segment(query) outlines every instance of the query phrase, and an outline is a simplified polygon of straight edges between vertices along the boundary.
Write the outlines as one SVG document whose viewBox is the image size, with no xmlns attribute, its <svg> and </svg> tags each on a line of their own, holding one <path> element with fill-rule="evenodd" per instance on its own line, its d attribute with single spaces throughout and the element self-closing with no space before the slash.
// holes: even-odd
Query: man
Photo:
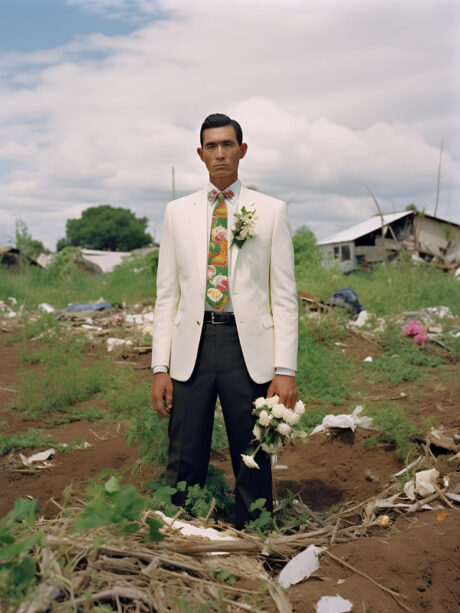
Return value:
<svg viewBox="0 0 460 613">
<path fill-rule="evenodd" d="M 157 294 L 154 319 L 152 364 L 154 375 L 152 390 L 153 406 L 159 415 L 170 418 L 169 429 L 170 441 L 166 480 L 171 486 L 184 479 L 188 485 L 204 484 L 207 472 L 216 398 L 220 399 L 226 426 L 235 480 L 235 503 L 236 525 L 241 530 L 246 522 L 258 516 L 248 508 L 257 498 L 265 498 L 267 508 L 272 510 L 272 489 L 270 459 L 262 450 L 256 455 L 260 470 L 246 467 L 240 456 L 251 448 L 253 424 L 252 404 L 256 397 L 278 395 L 281 403 L 292 409 L 297 399 L 297 391 L 295 382 L 298 314 L 292 245 L 285 203 L 241 186 L 238 176 L 239 163 L 248 150 L 239 124 L 225 115 L 213 114 L 206 118 L 200 130 L 200 146 L 196 151 L 209 172 L 209 183 L 206 189 L 171 202 L 167 206 L 162 231 L 157 279 Z M 242 231 L 241 220 L 249 224 L 249 231 Z"/>
</svg>

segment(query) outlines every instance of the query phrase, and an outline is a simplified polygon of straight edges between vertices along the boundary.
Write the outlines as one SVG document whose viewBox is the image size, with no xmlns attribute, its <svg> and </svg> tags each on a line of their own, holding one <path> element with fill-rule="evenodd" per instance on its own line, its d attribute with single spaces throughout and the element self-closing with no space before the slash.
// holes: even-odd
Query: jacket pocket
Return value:
<svg viewBox="0 0 460 613">
<path fill-rule="evenodd" d="M 274 324 L 272 315 L 269 313 L 265 313 L 261 318 L 261 322 L 264 328 L 268 328 L 273 327 Z"/>
</svg>

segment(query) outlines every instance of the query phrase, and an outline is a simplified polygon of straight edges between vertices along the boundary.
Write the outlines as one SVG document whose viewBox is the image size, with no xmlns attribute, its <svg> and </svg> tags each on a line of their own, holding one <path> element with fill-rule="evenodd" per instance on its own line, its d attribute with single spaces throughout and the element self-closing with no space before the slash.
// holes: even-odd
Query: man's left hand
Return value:
<svg viewBox="0 0 460 613">
<path fill-rule="evenodd" d="M 288 375 L 276 374 L 273 379 L 267 391 L 267 397 L 271 397 L 275 394 L 279 396 L 279 403 L 284 405 L 287 409 L 294 409 L 298 396 L 298 391 L 296 386 L 295 377 Z"/>
</svg>

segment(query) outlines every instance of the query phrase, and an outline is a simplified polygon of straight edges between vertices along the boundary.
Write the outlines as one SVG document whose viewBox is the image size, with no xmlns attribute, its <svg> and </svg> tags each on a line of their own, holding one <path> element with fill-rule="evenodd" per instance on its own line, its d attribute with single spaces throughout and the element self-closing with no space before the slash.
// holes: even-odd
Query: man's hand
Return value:
<svg viewBox="0 0 460 613">
<path fill-rule="evenodd" d="M 153 407 L 158 414 L 163 417 L 168 418 L 170 417 L 170 412 L 172 408 L 173 398 L 173 386 L 172 381 L 168 373 L 164 372 L 160 372 L 153 375 L 152 398 Z"/>
<path fill-rule="evenodd" d="M 298 392 L 294 376 L 275 374 L 275 375 L 267 391 L 267 397 L 271 397 L 275 394 L 279 396 L 279 403 L 284 405 L 287 409 L 294 409 L 298 396 Z"/>
</svg>

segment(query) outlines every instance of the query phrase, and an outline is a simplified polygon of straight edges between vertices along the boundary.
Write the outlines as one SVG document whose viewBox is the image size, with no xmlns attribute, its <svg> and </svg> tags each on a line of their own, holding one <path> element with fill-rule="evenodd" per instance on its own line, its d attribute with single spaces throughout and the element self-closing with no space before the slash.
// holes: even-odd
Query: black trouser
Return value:
<svg viewBox="0 0 460 613">
<path fill-rule="evenodd" d="M 257 498 L 267 498 L 266 508 L 272 511 L 272 488 L 270 458 L 260 450 L 256 458 L 261 470 L 245 467 L 240 454 L 248 452 L 253 435 L 254 418 L 251 412 L 255 398 L 266 395 L 269 382 L 257 385 L 249 376 L 242 353 L 235 324 L 218 324 L 204 323 L 195 370 L 190 379 L 184 382 L 173 380 L 174 391 L 173 404 L 169 426 L 169 459 L 166 471 L 166 483 L 172 485 L 185 480 L 189 486 L 198 483 L 203 486 L 205 482 L 209 460 L 216 398 L 220 398 L 229 441 L 232 465 L 235 476 L 235 502 L 236 528 L 241 529 L 247 521 L 257 518 L 258 512 L 250 512 L 249 507 Z M 183 500 L 180 495 L 175 498 L 176 504 L 181 504 Z"/>
</svg>

